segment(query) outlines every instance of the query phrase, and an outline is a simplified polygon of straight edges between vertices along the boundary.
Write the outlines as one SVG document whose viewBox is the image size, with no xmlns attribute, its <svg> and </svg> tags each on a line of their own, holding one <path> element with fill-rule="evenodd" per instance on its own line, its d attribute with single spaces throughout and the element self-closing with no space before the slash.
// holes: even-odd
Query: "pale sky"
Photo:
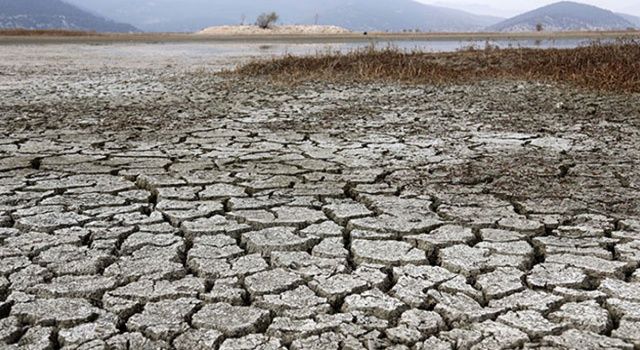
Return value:
<svg viewBox="0 0 640 350">
<path fill-rule="evenodd" d="M 459 0 L 416 0 L 423 3 L 461 9 L 480 14 L 493 15 L 504 17 L 510 17 L 533 9 L 559 1 L 560 0 Z M 623 12 L 633 15 L 640 16 L 640 0 L 576 0 L 580 2 L 593 5 L 608 9 L 617 12 Z"/>
</svg>

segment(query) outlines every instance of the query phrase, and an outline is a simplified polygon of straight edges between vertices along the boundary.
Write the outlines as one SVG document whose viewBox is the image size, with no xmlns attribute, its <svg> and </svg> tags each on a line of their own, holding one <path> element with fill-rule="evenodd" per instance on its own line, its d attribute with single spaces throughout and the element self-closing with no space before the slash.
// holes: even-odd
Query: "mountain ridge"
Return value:
<svg viewBox="0 0 640 350">
<path fill-rule="evenodd" d="M 544 31 L 623 30 L 640 27 L 640 17 L 622 13 L 617 13 L 601 8 L 572 1 L 562 1 L 535 9 L 508 19 L 477 14 L 440 6 L 423 4 L 414 0 L 276 0 L 233 0 L 183 0 L 178 4 L 172 0 L 0 0 L 0 28 L 53 29 L 89 30 L 101 32 L 134 32 L 139 30 L 126 22 L 148 31 L 167 32 L 196 32 L 206 27 L 224 25 L 251 24 L 260 13 L 274 11 L 280 15 L 280 24 L 315 24 L 340 26 L 355 31 L 392 31 L 459 32 L 492 31 L 502 32 L 517 31 L 536 31 L 539 23 Z M 105 18 L 115 18 L 122 24 Z"/>
<path fill-rule="evenodd" d="M 458 10 L 424 4 L 411 0 L 378 0 L 374 2 L 367 0 L 268 0 L 257 2 L 250 0 L 237 0 L 232 3 L 226 0 L 183 0 L 178 7 L 172 0 L 113 0 L 109 1 L 93 0 L 68 0 L 78 6 L 124 22 L 132 23 L 147 31 L 181 31 L 194 32 L 210 26 L 241 24 L 243 16 L 245 24 L 252 23 L 261 12 L 274 11 L 280 15 L 280 23 L 289 24 L 320 24 L 341 26 L 356 31 L 400 31 L 409 29 L 427 31 L 476 31 L 503 19 L 498 17 L 478 15 Z"/>
<path fill-rule="evenodd" d="M 635 25 L 619 15 L 609 10 L 586 4 L 570 1 L 560 1 L 516 16 L 489 27 L 485 30 L 500 32 L 513 32 L 536 31 L 539 24 L 544 31 L 577 31 L 600 30 L 625 30 L 635 27 Z"/>
<path fill-rule="evenodd" d="M 59 0 L 0 0 L 0 28 L 11 29 L 61 29 L 106 32 L 136 32 L 140 30 L 126 23 L 120 23 L 95 15 L 66 2 Z"/>
</svg>

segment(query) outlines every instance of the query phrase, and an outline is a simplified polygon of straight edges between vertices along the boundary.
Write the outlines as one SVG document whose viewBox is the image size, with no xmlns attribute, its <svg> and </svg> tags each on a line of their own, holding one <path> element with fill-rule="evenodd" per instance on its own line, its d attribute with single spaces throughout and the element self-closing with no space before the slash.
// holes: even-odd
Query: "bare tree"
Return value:
<svg viewBox="0 0 640 350">
<path fill-rule="evenodd" d="M 278 21 L 279 17 L 276 12 L 273 12 L 269 13 L 264 13 L 259 16 L 256 21 L 256 25 L 261 28 L 263 29 L 267 29 L 269 28 Z"/>
<path fill-rule="evenodd" d="M 246 16 L 247 15 L 243 14 L 241 16 L 241 25 L 244 25 L 245 24 Z"/>
</svg>

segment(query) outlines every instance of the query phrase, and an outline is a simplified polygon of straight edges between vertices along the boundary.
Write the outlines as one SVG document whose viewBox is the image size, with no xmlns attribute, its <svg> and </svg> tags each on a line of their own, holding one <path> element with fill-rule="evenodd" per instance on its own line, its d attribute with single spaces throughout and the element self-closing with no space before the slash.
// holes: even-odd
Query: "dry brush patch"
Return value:
<svg viewBox="0 0 640 350">
<path fill-rule="evenodd" d="M 623 41 L 615 43 L 596 43 L 572 49 L 531 49 L 527 48 L 499 49 L 491 46 L 481 50 L 470 48 L 451 53 L 406 52 L 391 48 L 381 50 L 371 49 L 357 50 L 347 53 L 326 53 L 300 57 L 290 55 L 268 60 L 257 60 L 241 67 L 230 73 L 242 76 L 258 76 L 270 78 L 276 81 L 294 84 L 312 80 L 329 81 L 356 81 L 361 82 L 380 81 L 435 84 L 462 83 L 493 79 L 538 80 L 572 85 L 587 89 L 616 92 L 640 93 L 640 41 Z"/>
</svg>

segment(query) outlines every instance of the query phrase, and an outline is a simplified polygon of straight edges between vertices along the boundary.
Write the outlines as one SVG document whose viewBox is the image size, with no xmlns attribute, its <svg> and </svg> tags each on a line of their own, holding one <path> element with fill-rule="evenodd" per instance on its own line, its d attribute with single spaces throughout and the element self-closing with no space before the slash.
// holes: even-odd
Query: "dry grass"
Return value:
<svg viewBox="0 0 640 350">
<path fill-rule="evenodd" d="M 0 36 L 46 36 L 67 37 L 86 36 L 90 36 L 99 35 L 95 32 L 91 31 L 63 30 L 59 29 L 35 30 L 27 29 L 0 29 Z"/>
<path fill-rule="evenodd" d="M 243 76 L 263 76 L 280 82 L 297 83 L 313 80 L 370 82 L 375 81 L 434 84 L 461 83 L 492 79 L 508 79 L 556 82 L 594 90 L 618 92 L 640 92 L 640 42 L 630 41 L 604 44 L 596 43 L 573 49 L 498 49 L 490 46 L 482 50 L 471 48 L 452 53 L 403 52 L 395 49 L 377 50 L 373 49 L 359 50 L 344 54 L 330 53 L 304 57 L 288 56 L 267 60 L 257 60 L 239 68 L 231 73 Z"/>
</svg>

